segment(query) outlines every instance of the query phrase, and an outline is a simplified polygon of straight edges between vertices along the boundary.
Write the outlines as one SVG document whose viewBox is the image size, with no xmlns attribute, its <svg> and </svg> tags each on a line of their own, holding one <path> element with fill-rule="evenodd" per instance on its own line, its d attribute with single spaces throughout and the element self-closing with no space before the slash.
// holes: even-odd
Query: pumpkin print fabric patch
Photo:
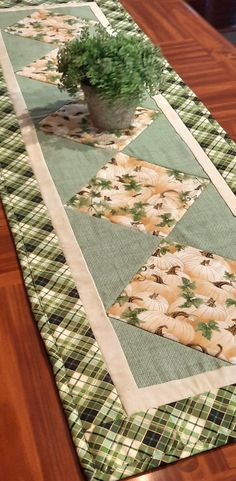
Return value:
<svg viewBox="0 0 236 481">
<path fill-rule="evenodd" d="M 50 11 L 42 10 L 37 10 L 37 11 L 26 17 L 15 24 L 6 28 L 5 31 L 11 34 L 17 35 L 47 43 L 54 43 L 59 44 L 70 40 L 75 37 L 80 35 L 83 27 L 87 25 L 93 26 L 98 22 L 94 21 L 89 21 L 69 15 L 62 14 Z"/>
<path fill-rule="evenodd" d="M 116 157 L 106 164 L 86 186 L 68 202 L 69 206 L 76 210 L 85 212 L 92 216 L 105 219 L 111 222 L 156 235 L 167 236 L 199 195 L 207 181 L 143 161 L 119 152 Z"/>
<path fill-rule="evenodd" d="M 126 146 L 144 130 L 152 122 L 156 115 L 156 111 L 139 107 L 136 110 L 135 115 L 130 127 L 127 129 L 119 131 L 103 131 L 94 127 L 90 120 L 87 105 L 82 103 L 69 103 L 40 122 L 40 126 L 44 132 L 53 134 L 71 139 L 80 143 L 96 147 L 120 150 Z"/>
<path fill-rule="evenodd" d="M 57 57 L 58 49 L 54 49 L 46 55 L 39 59 L 38 59 L 29 65 L 24 67 L 22 70 L 17 72 L 17 74 L 26 77 L 51 84 L 58 84 L 62 75 L 57 71 Z"/>
<path fill-rule="evenodd" d="M 162 242 L 147 262 L 134 277 L 107 313 L 116 318 L 159 335 L 176 341 L 216 357 L 219 357 L 231 363 L 236 364 L 236 261 L 226 259 L 214 254 L 196 249 L 192 247 Z"/>
</svg>

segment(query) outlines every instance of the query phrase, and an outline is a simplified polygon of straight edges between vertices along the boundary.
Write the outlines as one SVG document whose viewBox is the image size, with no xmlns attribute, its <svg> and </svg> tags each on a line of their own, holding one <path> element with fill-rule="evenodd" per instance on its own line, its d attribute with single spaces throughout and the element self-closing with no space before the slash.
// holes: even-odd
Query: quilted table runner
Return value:
<svg viewBox="0 0 236 481">
<path fill-rule="evenodd" d="M 93 127 L 82 94 L 75 100 L 58 90 L 57 51 L 62 43 L 80 34 L 85 24 L 93 31 L 96 25 L 139 34 L 139 29 L 118 3 L 111 1 L 61 3 L 1 0 L 0 43 L 1 62 L 0 91 L 0 129 L 1 195 L 14 238 L 34 316 L 46 347 L 76 449 L 86 478 L 107 481 L 123 478 L 235 441 L 236 373 L 236 161 L 236 145 L 164 59 L 164 80 L 160 93 L 139 105 L 130 128 L 120 132 L 104 132 Z"/>
</svg>

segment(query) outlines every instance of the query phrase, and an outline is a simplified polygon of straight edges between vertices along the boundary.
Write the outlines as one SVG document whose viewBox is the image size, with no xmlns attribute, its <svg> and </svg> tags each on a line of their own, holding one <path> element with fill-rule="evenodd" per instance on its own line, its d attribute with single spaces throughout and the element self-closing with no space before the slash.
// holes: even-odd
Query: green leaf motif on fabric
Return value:
<svg viewBox="0 0 236 481">
<path fill-rule="evenodd" d="M 193 290 L 196 288 L 196 283 L 189 280 L 190 279 L 184 278 L 182 280 L 183 285 L 180 287 L 184 290 L 188 289 Z"/>
<path fill-rule="evenodd" d="M 180 307 L 187 308 L 194 306 L 196 308 L 198 308 L 203 302 L 204 301 L 200 298 L 195 296 L 194 290 L 196 286 L 195 282 L 190 282 L 187 278 L 183 278 L 182 281 L 183 285 L 179 286 L 182 291 L 182 296 L 185 300 L 185 302 Z"/>
<path fill-rule="evenodd" d="M 189 196 L 190 192 L 188 191 L 184 192 L 179 193 L 179 197 L 180 201 L 184 204 L 189 200 Z"/>
<path fill-rule="evenodd" d="M 131 309 L 127 309 L 124 313 L 123 315 L 124 319 L 132 325 L 137 326 L 140 324 L 140 320 L 138 317 L 138 315 L 147 310 L 143 308 L 136 308 L 132 310 Z"/>
<path fill-rule="evenodd" d="M 145 206 L 148 204 L 144 204 L 140 202 L 136 202 L 133 207 L 130 209 L 130 213 L 131 213 L 134 220 L 136 222 L 140 221 L 146 214 L 145 211 Z"/>
<path fill-rule="evenodd" d="M 112 182 L 109 180 L 103 179 L 99 179 L 99 186 L 102 188 L 107 189 L 111 189 L 112 187 Z"/>
<path fill-rule="evenodd" d="M 236 307 L 236 300 L 229 298 L 226 300 L 226 306 L 229 307 L 233 306 Z"/>
<path fill-rule="evenodd" d="M 130 191 L 134 190 L 138 192 L 140 191 L 142 187 L 140 183 L 136 181 L 135 177 L 132 177 L 134 176 L 127 174 L 125 174 L 118 178 L 122 184 L 123 182 L 124 188 L 126 191 Z"/>
<path fill-rule="evenodd" d="M 163 227 L 167 226 L 170 227 L 176 223 L 174 222 L 176 222 L 174 218 L 172 218 L 171 214 L 167 213 L 168 214 L 164 214 L 160 215 L 160 217 L 162 220 L 158 225 L 157 223 L 157 228 L 158 226 Z"/>
<path fill-rule="evenodd" d="M 129 296 L 125 295 L 120 295 L 117 299 L 117 301 L 115 302 L 117 302 L 121 305 L 125 304 L 125 303 L 129 302 Z"/>
<path fill-rule="evenodd" d="M 170 170 L 169 168 L 168 173 L 169 177 L 174 177 L 174 179 L 179 181 L 181 182 L 186 178 L 188 178 L 188 176 L 183 173 L 176 170 Z"/>
<path fill-rule="evenodd" d="M 220 331 L 220 330 L 216 321 L 212 320 L 211 319 L 208 323 L 200 322 L 198 324 L 196 328 L 197 331 L 201 331 L 202 334 L 206 339 L 211 340 L 213 330 L 214 331 Z"/>
<path fill-rule="evenodd" d="M 68 202 L 68 206 L 72 206 L 77 205 L 78 199 L 77 200 L 77 195 L 74 195 L 73 198 L 72 196 Z M 81 197 L 80 201 L 82 201 L 82 199 L 85 199 Z"/>
<path fill-rule="evenodd" d="M 186 247 L 184 245 L 176 243 L 176 249 L 178 252 L 184 249 Z"/>
<path fill-rule="evenodd" d="M 236 275 L 235 277 L 234 273 L 232 273 L 225 271 L 224 277 L 228 280 L 232 282 L 236 281 Z"/>
<path fill-rule="evenodd" d="M 81 197 L 79 200 L 80 205 L 81 207 L 85 206 L 89 206 L 90 204 L 90 203 L 89 199 L 85 197 Z M 75 196 L 74 196 L 75 198 L 77 197 Z M 73 203 L 72 205 L 74 205 Z"/>
</svg>

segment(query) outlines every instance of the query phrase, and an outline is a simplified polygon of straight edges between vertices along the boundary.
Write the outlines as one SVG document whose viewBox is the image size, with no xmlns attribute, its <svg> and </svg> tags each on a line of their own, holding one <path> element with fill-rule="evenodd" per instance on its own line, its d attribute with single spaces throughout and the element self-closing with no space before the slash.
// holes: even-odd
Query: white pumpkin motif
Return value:
<svg viewBox="0 0 236 481">
<path fill-rule="evenodd" d="M 159 247 L 155 252 L 150 258 L 149 262 L 151 263 L 149 264 L 154 264 L 158 269 L 166 271 L 170 269 L 172 267 L 178 265 L 182 272 L 184 269 L 184 265 L 182 261 L 176 256 L 176 254 L 167 253 L 163 255 L 164 254 L 161 254 Z"/>
<path fill-rule="evenodd" d="M 154 169 L 146 167 L 145 164 L 144 165 L 140 165 L 133 169 L 132 175 L 136 178 L 137 182 L 139 182 L 143 184 L 148 187 L 155 187 L 158 182 L 159 178 L 158 174 Z"/>
<path fill-rule="evenodd" d="M 213 282 L 221 281 L 224 275 L 225 271 L 225 267 L 219 262 L 212 259 L 200 259 L 198 257 L 184 262 L 186 272 L 192 277 L 201 279 Z"/>
<path fill-rule="evenodd" d="M 186 299 L 185 298 L 181 296 L 181 292 L 180 296 L 170 305 L 168 310 L 168 314 L 172 316 L 179 312 L 184 313 L 184 315 L 188 315 L 188 319 L 192 322 L 197 321 L 199 322 L 199 320 L 195 313 L 196 313 L 196 308 L 193 304 L 189 307 L 184 307 L 186 303 Z M 203 300 L 203 302 L 207 299 L 202 296 L 197 297 Z"/>
<path fill-rule="evenodd" d="M 187 279 L 191 281 L 189 276 L 184 272 L 181 269 L 181 265 L 177 264 L 176 264 L 166 271 L 162 275 L 164 283 L 173 287 L 173 288 L 177 287 L 181 287 L 183 284 L 183 279 Z"/>
<path fill-rule="evenodd" d="M 232 364 L 236 364 L 236 346 L 235 341 L 232 348 L 232 346 L 229 348 L 225 347 L 224 351 L 224 355 L 225 359 L 232 363 Z M 235 328 L 236 326 L 236 319 L 235 321 Z M 236 339 L 235 337 L 234 335 L 234 339 Z"/>
<path fill-rule="evenodd" d="M 119 167 L 131 168 L 134 169 L 138 164 L 139 166 L 141 162 L 142 164 L 142 161 L 137 160 L 135 157 L 129 156 L 128 155 L 121 152 L 119 152 L 113 160 L 114 164 L 116 162 Z"/>
<path fill-rule="evenodd" d="M 132 199 L 133 204 L 136 202 L 148 203 L 149 199 L 152 194 L 152 187 L 142 186 L 142 188 L 140 191 L 133 193 L 135 192 L 131 192 L 132 197 L 133 201 Z"/>
<path fill-rule="evenodd" d="M 125 293 L 128 297 L 139 296 L 139 297 L 152 295 L 154 293 L 159 293 L 158 290 L 158 285 L 150 280 L 148 280 L 144 278 L 142 280 L 138 279 L 135 277 L 127 287 L 124 291 Z"/>
<path fill-rule="evenodd" d="M 168 303 L 167 299 L 160 294 L 161 289 L 163 286 L 154 282 L 147 280 L 141 281 L 143 282 L 138 281 L 134 281 L 130 284 L 128 286 L 125 290 L 125 295 L 129 297 L 129 302 L 133 302 L 140 307 L 151 310 L 156 310 L 162 312 L 166 312 L 168 308 Z"/>
<path fill-rule="evenodd" d="M 106 217 L 111 220 L 111 222 L 124 225 L 124 226 L 129 227 L 133 227 L 133 220 L 132 218 L 125 215 L 118 215 L 106 214 Z"/>
<path fill-rule="evenodd" d="M 227 315 L 227 312 L 225 306 L 216 303 L 216 301 L 212 298 L 210 298 L 200 305 L 192 314 L 196 316 L 203 321 L 208 321 L 213 320 L 217 322 L 220 322 L 225 320 Z"/>
<path fill-rule="evenodd" d="M 231 306 L 227 308 L 227 313 L 226 322 L 230 322 L 231 323 L 235 321 L 236 323 L 236 306 Z"/>
<path fill-rule="evenodd" d="M 145 272 L 142 271 L 133 278 L 132 285 L 138 281 L 139 287 L 134 289 L 137 293 L 142 291 L 144 294 L 149 296 L 156 293 L 160 295 L 165 298 L 168 302 L 172 302 L 175 295 L 174 291 L 171 287 L 164 283 L 162 277 L 152 273 L 152 271 L 147 271 Z M 150 276 L 149 273 L 150 272 Z"/>
<path fill-rule="evenodd" d="M 158 293 L 153 293 L 153 294 L 142 296 L 142 301 L 139 305 L 149 310 L 150 311 L 158 311 L 163 313 L 167 312 L 168 308 L 169 305 L 167 300 Z"/>
<path fill-rule="evenodd" d="M 104 179 L 105 180 L 110 180 L 112 181 L 118 177 L 121 177 L 126 174 L 131 174 L 132 172 L 132 168 L 128 168 L 121 165 L 112 163 L 107 163 L 98 173 L 98 175 L 99 177 Z"/>
<path fill-rule="evenodd" d="M 230 359 L 234 360 L 236 356 L 236 320 L 235 323 L 228 327 L 220 330 L 221 331 L 213 331 L 211 339 L 209 343 L 212 350 L 216 345 L 218 347 L 219 351 L 217 357 L 220 355 L 220 357 L 225 357 L 225 359 L 231 362 Z"/>
<path fill-rule="evenodd" d="M 141 326 L 145 329 L 163 336 L 173 340 L 175 340 L 184 344 L 189 344 L 193 341 L 195 333 L 193 326 L 189 322 L 184 319 L 180 317 L 172 318 L 165 314 L 161 314 L 156 312 L 143 312 L 138 316 L 141 322 Z"/>
<path fill-rule="evenodd" d="M 144 329 L 154 333 L 158 333 L 159 331 L 160 335 L 162 332 L 160 328 L 161 326 L 165 326 L 168 318 L 166 315 L 157 311 L 146 311 L 139 314 L 140 326 Z"/>
<path fill-rule="evenodd" d="M 216 282 L 202 281 L 201 280 L 197 282 L 196 291 L 196 292 L 205 296 L 211 298 L 215 299 L 217 303 L 222 304 L 226 302 L 227 298 L 231 298 L 236 299 L 236 288 L 235 288 L 226 280 Z"/>
<path fill-rule="evenodd" d="M 162 171 L 159 176 L 158 181 L 158 182 L 156 185 L 156 193 L 163 193 L 169 191 L 179 191 L 179 192 L 184 189 L 183 188 L 181 182 L 173 178 L 170 178 L 167 173 Z"/>
<path fill-rule="evenodd" d="M 174 219 L 179 218 L 180 212 L 180 208 L 172 201 L 168 200 L 168 198 L 163 198 L 157 195 L 155 195 L 148 199 L 148 204 L 145 208 L 146 214 L 149 219 L 153 222 L 156 223 L 158 219 L 158 217 L 164 214 L 170 214 Z"/>
<path fill-rule="evenodd" d="M 182 260 L 186 268 L 186 270 L 191 276 L 191 274 L 204 280 L 215 282 L 220 281 L 224 279 L 224 275 L 226 271 L 230 271 L 230 267 L 227 262 L 222 258 L 206 251 L 201 251 L 195 248 L 191 247 L 186 247 L 186 248 L 177 253 L 176 254 L 178 258 Z"/>
</svg>

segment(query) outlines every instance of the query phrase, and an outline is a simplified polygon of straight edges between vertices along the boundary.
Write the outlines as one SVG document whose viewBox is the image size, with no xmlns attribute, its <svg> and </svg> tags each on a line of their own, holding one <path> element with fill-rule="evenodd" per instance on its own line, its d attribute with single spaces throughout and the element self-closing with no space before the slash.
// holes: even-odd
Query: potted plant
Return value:
<svg viewBox="0 0 236 481">
<path fill-rule="evenodd" d="M 155 95 L 158 91 L 162 68 L 162 59 L 159 48 L 155 46 L 142 35 L 130 35 L 122 32 L 112 36 L 100 25 L 92 36 L 86 26 L 80 37 L 66 43 L 58 51 L 58 70 L 61 75 L 59 88 L 67 90 L 72 96 L 76 96 L 81 87 L 86 99 L 93 126 L 103 130 L 117 130 L 129 127 L 137 106 L 148 94 Z"/>
</svg>

